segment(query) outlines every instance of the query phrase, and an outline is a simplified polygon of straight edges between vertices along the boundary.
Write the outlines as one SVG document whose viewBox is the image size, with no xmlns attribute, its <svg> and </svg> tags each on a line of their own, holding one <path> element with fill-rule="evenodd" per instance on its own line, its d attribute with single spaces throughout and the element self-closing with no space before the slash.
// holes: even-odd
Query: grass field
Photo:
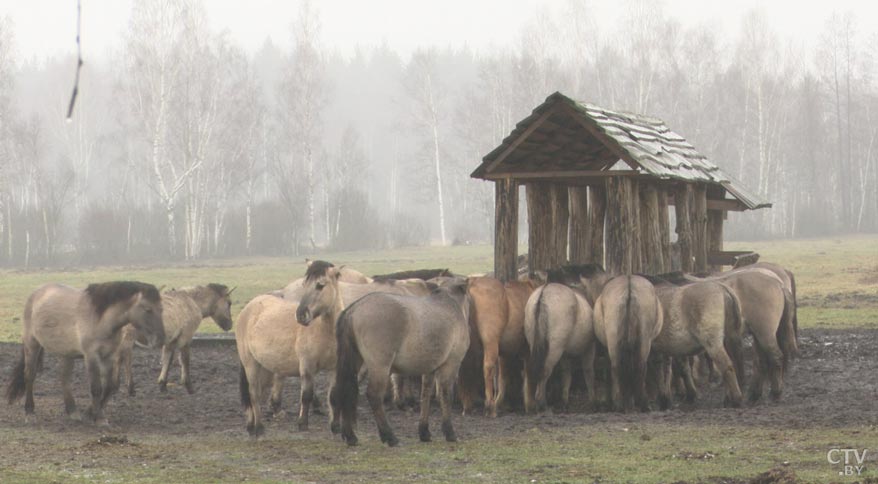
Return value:
<svg viewBox="0 0 878 484">
<path fill-rule="evenodd" d="M 753 249 L 761 254 L 761 260 L 780 263 L 796 274 L 801 309 L 799 318 L 801 327 L 878 327 L 878 236 L 852 236 L 834 239 L 727 243 L 728 250 Z M 137 280 L 170 287 L 217 282 L 238 287 L 234 295 L 233 316 L 255 295 L 279 288 L 304 274 L 304 261 L 287 258 L 248 258 L 217 260 L 196 263 L 145 267 L 104 267 L 63 271 L 0 271 L 0 341 L 17 341 L 20 336 L 20 315 L 28 294 L 41 284 L 54 281 L 81 287 L 91 282 L 125 279 Z M 337 265 L 347 264 L 367 274 L 385 273 L 416 268 L 447 268 L 462 274 L 487 271 L 492 268 L 493 249 L 490 245 L 455 247 L 433 247 L 367 252 L 350 252 L 319 255 Z M 204 332 L 219 332 L 219 328 L 207 322 L 199 329 Z"/>
<path fill-rule="evenodd" d="M 835 343 L 809 336 L 806 360 L 798 362 L 782 403 L 725 411 L 716 400 L 697 409 L 679 409 L 642 416 L 605 414 L 544 417 L 507 414 L 491 422 L 480 416 L 454 417 L 464 439 L 456 445 L 438 441 L 419 445 L 412 434 L 414 415 L 390 412 L 405 445 L 389 450 L 378 442 L 370 415 L 360 412 L 360 446 L 350 450 L 326 432 L 322 416 L 308 433 L 293 431 L 294 421 L 271 423 L 269 436 L 256 442 L 247 439 L 237 404 L 237 361 L 230 347 L 221 367 L 196 369 L 223 381 L 219 389 L 228 402 L 204 402 L 205 394 L 183 395 L 178 388 L 160 397 L 146 380 L 135 399 L 118 395 L 110 405 L 110 414 L 127 418 L 112 430 L 63 423 L 55 391 L 37 394 L 39 423 L 30 426 L 20 422 L 20 405 L 0 410 L 0 482 L 414 482 L 682 482 L 739 483 L 771 468 L 792 469 L 802 482 L 856 482 L 850 478 L 834 477 L 837 469 L 827 463 L 827 448 L 870 448 L 865 477 L 875 479 L 878 466 L 878 415 L 869 401 L 876 391 L 873 341 L 838 332 Z M 878 235 L 832 239 L 727 243 L 727 249 L 754 249 L 766 260 L 780 263 L 797 274 L 801 328 L 878 328 Z M 20 313 L 28 293 L 44 282 L 56 281 L 80 287 L 94 281 L 132 279 L 173 287 L 210 282 L 238 285 L 233 310 L 235 315 L 252 296 L 283 286 L 304 273 L 303 261 L 277 258 L 249 258 L 147 267 L 111 267 L 62 271 L 3 271 L 0 276 L 0 341 L 18 341 L 20 332 Z M 482 272 L 493 265 L 490 245 L 324 254 L 318 258 L 352 266 L 368 274 L 427 267 L 446 267 L 458 273 Z M 200 418 L 189 425 L 197 431 L 176 430 L 171 423 L 152 429 L 142 423 L 175 419 L 174 410 L 185 406 Z M 835 359 L 849 352 L 840 346 L 853 339 L 862 347 L 840 367 L 829 367 L 830 356 L 823 348 L 835 349 Z M 852 388 L 864 407 L 851 408 L 850 402 L 836 404 L 831 394 Z M 124 437 L 123 443 L 101 443 L 104 434 Z M 202 332 L 220 331 L 213 323 L 204 322 Z M 11 355 L 2 362 L 5 379 Z M 48 386 L 49 375 L 43 375 L 40 385 Z M 842 418 L 832 418 L 837 404 Z"/>
</svg>

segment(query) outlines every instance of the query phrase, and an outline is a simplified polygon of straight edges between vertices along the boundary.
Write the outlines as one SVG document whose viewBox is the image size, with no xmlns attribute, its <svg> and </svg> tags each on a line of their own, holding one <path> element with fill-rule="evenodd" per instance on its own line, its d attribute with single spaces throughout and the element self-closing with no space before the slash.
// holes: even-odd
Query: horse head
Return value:
<svg viewBox="0 0 878 484">
<path fill-rule="evenodd" d="M 92 284 L 87 287 L 86 291 L 100 320 L 110 308 L 116 308 L 117 319 L 133 325 L 141 335 L 146 338 L 148 345 L 155 348 L 164 344 L 165 336 L 162 314 L 161 296 L 157 288 L 153 285 L 139 282 L 123 281 L 98 284 Z"/>
<path fill-rule="evenodd" d="M 209 304 L 210 317 L 214 320 L 219 327 L 225 331 L 229 331 L 232 326 L 231 308 L 232 304 L 230 294 L 237 288 L 228 289 L 226 285 L 211 283 L 207 285 L 211 292 L 211 304 Z"/>
<path fill-rule="evenodd" d="M 299 323 L 305 326 L 309 325 L 313 320 L 325 314 L 335 307 L 340 297 L 338 279 L 342 273 L 333 265 L 327 261 L 312 261 L 308 264 L 303 287 L 305 291 L 299 303 L 296 313 L 296 318 Z"/>
</svg>

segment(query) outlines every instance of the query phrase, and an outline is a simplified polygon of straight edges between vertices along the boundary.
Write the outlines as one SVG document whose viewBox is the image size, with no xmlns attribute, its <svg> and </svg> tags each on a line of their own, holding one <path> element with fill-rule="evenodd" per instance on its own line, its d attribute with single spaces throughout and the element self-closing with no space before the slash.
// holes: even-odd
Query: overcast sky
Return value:
<svg viewBox="0 0 878 484">
<path fill-rule="evenodd" d="M 321 14 L 324 45 L 348 55 L 359 45 L 369 46 L 387 42 L 390 47 L 406 56 L 419 45 L 459 46 L 465 44 L 476 49 L 513 43 L 521 25 L 543 5 L 559 10 L 568 0 L 320 0 L 315 3 Z M 807 47 L 822 29 L 826 18 L 834 11 L 854 11 L 861 32 L 878 32 L 878 0 L 834 0 L 830 2 L 813 2 L 809 0 L 669 0 L 665 2 L 667 13 L 687 25 L 706 23 L 730 37 L 736 35 L 741 16 L 751 8 L 762 8 L 776 31 Z M 76 0 L 0 0 L 0 16 L 9 16 L 13 21 L 17 53 L 25 58 L 62 54 L 74 51 Z M 269 37 L 284 48 L 290 44 L 289 28 L 298 8 L 296 0 L 206 0 L 211 23 L 215 29 L 228 29 L 232 37 L 251 53 Z M 128 21 L 133 0 L 82 0 L 83 57 L 102 60 L 117 46 Z M 591 2 L 597 16 L 610 20 L 616 16 L 622 2 L 615 0 L 597 0 Z"/>
</svg>

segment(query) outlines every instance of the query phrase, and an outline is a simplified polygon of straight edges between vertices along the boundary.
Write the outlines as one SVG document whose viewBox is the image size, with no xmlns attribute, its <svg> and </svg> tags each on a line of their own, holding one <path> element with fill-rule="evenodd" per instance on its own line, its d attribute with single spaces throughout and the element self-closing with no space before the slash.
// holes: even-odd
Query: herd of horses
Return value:
<svg viewBox="0 0 878 484">
<path fill-rule="evenodd" d="M 373 277 L 324 261 L 308 261 L 305 275 L 284 288 L 251 299 L 238 315 L 234 330 L 240 364 L 239 389 L 248 432 L 255 437 L 264 433 L 262 406 L 268 399 L 271 412 L 281 412 L 283 384 L 291 375 L 300 379 L 299 429 L 307 429 L 312 406 L 320 405 L 314 393 L 314 378 L 323 371 L 330 374 L 328 401 L 331 429 L 351 445 L 358 443 L 355 431 L 360 382 L 366 381 L 366 396 L 374 416 L 381 441 L 391 446 L 399 443 L 387 421 L 384 408 L 389 389 L 395 406 L 405 407 L 420 384 L 419 440 L 430 441 L 429 419 L 434 390 L 441 409 L 444 439 L 457 440 L 451 418 L 453 394 L 458 395 L 464 414 L 472 413 L 482 399 L 486 416 L 495 417 L 518 381 L 525 412 L 546 409 L 552 374 L 560 384 L 560 406 L 567 407 L 576 364 L 580 364 L 591 408 L 649 411 L 652 400 L 667 410 L 676 392 L 692 402 L 697 396 L 696 378 L 708 371 L 723 381 L 726 406 L 742 406 L 745 383 L 744 336 L 752 334 L 754 354 L 748 397 L 751 402 L 759 401 L 767 378 L 772 400 L 781 398 L 784 372 L 798 348 L 794 274 L 778 265 L 762 262 L 714 274 L 611 275 L 598 264 L 570 265 L 504 283 L 489 276 L 457 276 L 445 270 L 412 271 Z M 34 291 L 25 303 L 21 356 L 13 370 L 6 394 L 10 405 L 24 396 L 26 417 L 34 413 L 33 384 L 46 352 L 60 356 L 65 412 L 73 418 L 80 418 L 69 386 L 75 358 L 84 358 L 92 402 L 84 416 L 95 423 L 108 424 L 103 409 L 126 373 L 128 394 L 135 395 L 130 359 L 134 344 L 162 349 L 159 387 L 164 393 L 173 356 L 179 351 L 182 387 L 194 392 L 190 371 L 190 343 L 202 319 L 210 317 L 224 330 L 232 329 L 231 290 L 219 283 L 164 292 L 146 283 L 123 281 L 89 285 L 85 290 L 50 283 Z"/>
</svg>

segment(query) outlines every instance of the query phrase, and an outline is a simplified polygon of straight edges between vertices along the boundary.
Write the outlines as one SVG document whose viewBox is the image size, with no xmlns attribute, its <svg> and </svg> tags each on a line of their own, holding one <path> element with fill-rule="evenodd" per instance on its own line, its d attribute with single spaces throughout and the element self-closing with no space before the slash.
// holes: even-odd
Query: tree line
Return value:
<svg viewBox="0 0 878 484">
<path fill-rule="evenodd" d="M 0 19 L 0 264 L 11 266 L 112 263 L 250 255 L 294 255 L 328 248 L 341 250 L 443 243 L 490 242 L 493 234 L 493 185 L 468 178 L 471 171 L 530 111 L 554 91 L 609 108 L 658 116 L 724 169 L 775 203 L 772 209 L 732 215 L 725 234 L 731 238 L 798 237 L 878 230 L 878 167 L 876 163 L 878 92 L 874 82 L 877 33 L 860 31 L 851 13 L 829 16 L 813 48 L 803 48 L 775 33 L 765 15 L 755 10 L 744 16 L 735 39 L 722 38 L 707 26 L 684 27 L 656 2 L 628 0 L 614 23 L 593 15 L 589 2 L 573 1 L 540 11 L 520 29 L 513 45 L 481 49 L 426 46 L 404 57 L 386 45 L 359 49 L 347 57 L 325 47 L 318 3 L 303 2 L 291 28 L 292 49 L 282 49 L 269 39 L 251 55 L 208 23 L 204 3 L 197 0 L 149 0 L 134 3 L 129 23 L 109 61 L 86 62 L 74 118 L 64 120 L 76 58 L 22 59 L 17 57 L 13 20 Z"/>
</svg>

